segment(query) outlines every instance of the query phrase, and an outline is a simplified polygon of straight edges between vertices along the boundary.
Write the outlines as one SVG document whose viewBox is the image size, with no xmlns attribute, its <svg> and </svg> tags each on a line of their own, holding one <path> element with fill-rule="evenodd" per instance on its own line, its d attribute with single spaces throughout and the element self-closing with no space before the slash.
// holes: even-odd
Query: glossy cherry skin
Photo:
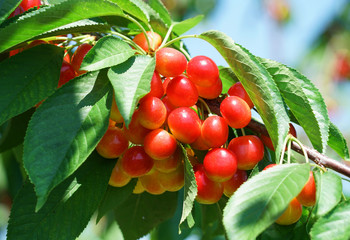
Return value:
<svg viewBox="0 0 350 240">
<path fill-rule="evenodd" d="M 179 51 L 175 49 L 171 48 L 162 48 L 156 52 L 156 71 L 162 75 L 166 77 L 175 77 L 181 74 L 185 71 L 187 65 L 187 61 L 185 56 Z"/>
<path fill-rule="evenodd" d="M 167 113 L 166 107 L 164 105 L 162 101 L 158 98 L 150 96 L 143 98 L 140 102 L 139 109 L 138 107 L 139 113 L 139 117 L 140 124 L 144 127 L 148 129 L 156 129 L 161 127 L 164 123 L 166 119 Z"/>
<path fill-rule="evenodd" d="M 189 144 L 194 142 L 201 134 L 201 122 L 197 114 L 191 109 L 187 107 L 181 107 L 174 110 L 169 114 L 168 119 L 168 125 L 172 133 L 175 137 L 178 140 L 184 143 L 188 143 Z"/>
<path fill-rule="evenodd" d="M 164 160 L 154 161 L 154 168 L 158 170 L 159 172 L 168 173 L 176 170 L 180 164 L 182 160 L 182 151 L 178 146 L 173 155 L 172 155 L 168 158 Z"/>
<path fill-rule="evenodd" d="M 145 97 L 150 96 L 156 97 L 161 99 L 164 94 L 164 92 L 163 83 L 159 74 L 155 71 L 153 75 L 151 80 L 151 84 L 150 91 Z"/>
<path fill-rule="evenodd" d="M 220 96 L 221 93 L 223 88 L 222 82 L 220 78 L 218 78 L 214 84 L 213 85 L 213 86 L 208 87 L 204 87 L 196 85 L 197 91 L 198 91 L 198 95 L 203 98 L 210 99 L 214 99 Z"/>
<path fill-rule="evenodd" d="M 144 148 L 147 154 L 155 160 L 164 160 L 168 158 L 174 154 L 176 149 L 177 149 L 177 142 L 174 136 L 167 132 L 166 130 L 162 129 L 156 129 L 147 134 L 144 140 Z"/>
<path fill-rule="evenodd" d="M 206 87 L 213 86 L 216 82 L 219 77 L 219 71 L 217 66 L 213 60 L 208 57 L 204 56 L 197 56 L 193 58 L 188 62 L 188 63 L 186 72 L 190 80 L 194 83 L 199 86 Z"/>
<path fill-rule="evenodd" d="M 222 117 L 218 116 L 210 116 L 203 122 L 201 130 L 201 135 L 205 144 L 209 146 L 210 148 L 214 148 L 219 147 L 226 143 L 228 136 L 229 131 L 228 126 L 226 122 Z"/>
<path fill-rule="evenodd" d="M 246 135 L 248 136 L 243 136 L 235 138 L 233 138 L 230 142 L 228 146 L 228 149 L 233 152 L 236 156 L 237 157 L 237 161 L 238 169 L 243 170 L 249 170 L 253 169 L 256 164 L 263 159 L 264 155 L 264 146 L 262 142 L 257 136 L 251 135 Z"/>
<path fill-rule="evenodd" d="M 84 74 L 82 73 L 86 73 L 86 71 L 80 70 L 80 67 L 84 58 L 88 52 L 89 52 L 92 47 L 91 45 L 87 43 L 83 43 L 78 47 L 72 56 L 72 58 L 71 63 L 78 76 Z"/>
<path fill-rule="evenodd" d="M 301 204 L 304 206 L 309 207 L 314 206 L 316 202 L 316 186 L 314 178 L 313 173 L 314 172 L 310 171 L 309 176 L 309 178 L 307 182 L 300 193 L 299 193 L 297 197 L 296 197 L 300 203 Z"/>
<path fill-rule="evenodd" d="M 164 95 L 165 93 L 166 95 L 166 89 L 169 83 L 173 78 L 169 77 L 166 77 L 163 82 Z"/>
<path fill-rule="evenodd" d="M 63 60 L 61 69 L 60 74 L 60 78 L 58 84 L 58 88 L 60 87 L 72 79 L 75 78 L 76 74 L 71 64 Z"/>
<path fill-rule="evenodd" d="M 144 175 L 148 173 L 153 167 L 154 162 L 152 158 L 147 155 L 142 146 L 133 146 L 126 151 L 121 159 L 121 164 L 124 171 L 127 174 L 131 177 L 139 177 Z"/>
<path fill-rule="evenodd" d="M 273 167 L 278 165 L 276 164 L 270 164 L 266 166 L 263 170 L 263 171 Z"/>
<path fill-rule="evenodd" d="M 246 171 L 237 169 L 236 173 L 228 180 L 223 183 L 224 187 L 224 193 L 227 197 L 231 197 L 236 190 L 247 180 L 248 176 Z"/>
<path fill-rule="evenodd" d="M 139 179 L 145 191 L 151 194 L 155 195 L 159 195 L 165 192 L 166 189 L 162 186 L 159 177 L 159 173 L 157 170 L 153 169 L 149 173 L 143 176 L 139 177 Z"/>
<path fill-rule="evenodd" d="M 106 132 L 98 144 L 96 148 L 97 151 L 102 157 L 111 159 L 116 158 L 120 156 L 128 149 L 129 143 L 129 142 L 125 136 L 123 131 L 120 128 L 116 127 L 109 127 Z"/>
<path fill-rule="evenodd" d="M 209 179 L 216 182 L 224 182 L 230 179 L 235 173 L 237 169 L 237 159 L 235 155 L 235 154 L 228 150 L 223 148 L 214 148 L 208 152 L 204 158 L 203 164 L 205 172 Z"/>
<path fill-rule="evenodd" d="M 41 1 L 39 0 L 22 0 L 22 2 L 20 4 L 21 8 L 22 6 L 25 12 L 26 11 L 30 9 L 30 8 L 37 7 L 39 8 L 40 4 L 41 6 Z"/>
<path fill-rule="evenodd" d="M 211 180 L 206 176 L 203 165 L 199 164 L 196 164 L 194 168 L 194 172 L 197 185 L 197 192 L 196 201 L 202 204 L 211 204 L 215 203 L 219 201 L 223 193 L 223 184 L 219 182 L 215 182 Z"/>
<path fill-rule="evenodd" d="M 183 164 L 180 164 L 177 169 L 174 170 L 174 171 L 167 173 L 165 173 L 159 172 L 159 179 L 160 183 L 167 191 L 174 192 L 179 191 L 184 185 L 184 178 L 185 180 L 184 172 L 184 168 Z"/>
<path fill-rule="evenodd" d="M 260 137 L 265 146 L 269 148 L 270 150 L 275 151 L 271 138 L 267 135 L 262 134 Z M 291 134 L 295 137 L 297 137 L 297 134 L 295 129 L 294 127 L 290 122 L 289 127 L 290 125 L 289 134 Z"/>
<path fill-rule="evenodd" d="M 220 105 L 220 111 L 221 113 L 223 118 L 224 118 L 230 127 L 234 128 L 243 128 L 248 125 L 251 119 L 251 111 L 247 103 L 242 99 L 238 97 L 234 96 L 230 96 L 226 98 L 225 98 Z"/>
<path fill-rule="evenodd" d="M 148 41 L 147 43 L 146 37 L 144 33 L 140 33 L 135 36 L 133 40 L 133 42 L 134 42 L 141 47 L 144 51 L 148 52 L 152 52 L 156 50 L 160 46 L 162 42 L 162 38 L 161 37 L 158 33 L 149 31 L 146 32 L 146 33 L 149 40 L 150 46 L 148 46 Z"/>
<path fill-rule="evenodd" d="M 179 107 L 190 107 L 197 103 L 198 97 L 198 92 L 196 86 L 189 79 L 184 76 L 178 76 L 174 78 L 168 83 L 168 84 L 166 92 L 169 100 L 172 104 L 173 105 Z"/>
<path fill-rule="evenodd" d="M 200 135 L 194 142 L 190 144 L 191 148 L 197 150 L 202 150 L 200 151 L 207 150 L 210 148 L 205 142 L 202 135 Z"/>
<path fill-rule="evenodd" d="M 302 214 L 302 206 L 298 201 L 296 198 L 293 198 L 291 202 L 289 204 L 287 208 L 282 214 L 275 222 L 280 225 L 290 225 L 298 221 L 300 218 Z"/>
<path fill-rule="evenodd" d="M 111 176 L 108 184 L 114 187 L 122 187 L 126 185 L 130 182 L 131 178 L 131 177 L 126 174 L 122 168 L 121 165 L 120 161 L 117 161 L 117 162 L 114 168 L 113 168 Z"/>
<path fill-rule="evenodd" d="M 127 128 L 125 124 L 123 126 L 123 130 L 126 136 L 129 141 L 135 144 L 143 144 L 145 136 L 150 132 L 151 132 L 151 130 L 144 127 L 140 124 L 140 117 L 138 109 L 135 110 L 130 123 Z"/>
<path fill-rule="evenodd" d="M 167 119 L 171 111 L 172 111 L 177 108 L 177 107 L 172 104 L 169 100 L 168 96 L 166 94 L 162 99 L 162 101 L 165 107 L 166 107 L 167 113 L 166 121 L 167 123 Z"/>
<path fill-rule="evenodd" d="M 238 82 L 229 88 L 228 93 L 231 96 L 236 96 L 242 98 L 248 104 L 251 109 L 252 107 L 253 109 L 254 105 L 246 91 L 240 82 Z"/>
</svg>

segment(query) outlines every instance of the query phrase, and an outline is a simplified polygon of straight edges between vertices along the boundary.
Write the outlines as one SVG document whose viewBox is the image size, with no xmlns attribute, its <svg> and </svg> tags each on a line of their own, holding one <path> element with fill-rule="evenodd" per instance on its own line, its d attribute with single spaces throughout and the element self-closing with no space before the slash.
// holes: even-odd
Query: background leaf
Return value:
<svg viewBox="0 0 350 240">
<path fill-rule="evenodd" d="M 313 212 L 317 217 L 321 217 L 327 213 L 331 210 L 340 202 L 342 194 L 342 186 L 341 177 L 329 171 L 324 173 L 316 172 L 314 173 L 315 177 L 316 185 L 316 189 L 317 193 L 316 198 L 317 201 L 315 206 Z"/>
<path fill-rule="evenodd" d="M 201 22 L 204 17 L 204 15 L 198 15 L 192 18 L 189 18 L 183 21 L 174 23 L 173 32 L 180 36 L 181 35 L 185 33 L 194 27 Z"/>
<path fill-rule="evenodd" d="M 122 231 L 125 240 L 130 240 L 137 239 L 143 236 L 159 224 L 170 218 L 174 215 L 176 209 L 177 203 L 177 192 L 166 192 L 160 195 L 152 195 L 147 193 L 137 194 L 133 194 L 122 204 L 115 210 L 115 217 Z"/>
<path fill-rule="evenodd" d="M 132 115 L 138 102 L 140 98 L 147 94 L 150 90 L 150 84 L 153 74 L 155 67 L 155 59 L 147 56 L 138 56 L 132 57 L 125 62 L 121 64 L 115 66 L 111 68 L 108 72 L 108 76 L 111 82 L 114 89 L 115 97 L 116 102 L 119 110 L 125 121 L 126 126 L 128 126 L 131 120 Z"/>
<path fill-rule="evenodd" d="M 219 66 L 219 75 L 223 85 L 223 88 L 222 93 L 227 93 L 230 87 L 234 84 L 240 81 L 238 79 L 230 67 L 225 67 Z"/>
<path fill-rule="evenodd" d="M 158 13 L 160 17 L 164 22 L 166 24 L 169 26 L 172 24 L 172 20 L 170 15 L 168 11 L 164 5 L 161 0 L 150 0 L 149 3 L 150 6 Z"/>
<path fill-rule="evenodd" d="M 268 59 L 259 59 L 272 76 L 276 83 L 286 103 L 308 136 L 314 148 L 320 152 L 324 152 L 326 148 L 328 137 L 328 131 L 330 122 L 329 119 L 327 109 L 321 94 L 311 81 L 297 71 L 282 64 Z"/>
<path fill-rule="evenodd" d="M 128 59 L 135 54 L 135 51 L 126 43 L 117 37 L 113 36 L 107 36 L 100 39 L 96 44 L 85 56 L 81 65 L 81 70 L 93 71 L 98 70 L 120 64 L 124 62 Z"/>
<path fill-rule="evenodd" d="M 109 111 L 112 99 L 112 94 L 108 94 L 111 88 L 106 75 L 106 71 L 88 73 L 70 81 L 59 89 L 38 108 L 30 121 L 24 143 L 24 154 L 23 158 L 25 167 L 31 180 L 34 184 L 38 199 L 38 209 L 42 206 L 51 190 L 74 172 L 86 159 L 91 153 L 107 129 L 109 118 Z"/>
<path fill-rule="evenodd" d="M 348 240 L 350 235 L 350 202 L 349 200 L 340 204 L 330 212 L 326 215 L 319 219 L 313 226 L 310 232 L 311 239 L 324 240 L 330 240 L 328 239 L 337 240 Z"/>
<path fill-rule="evenodd" d="M 124 11 L 139 19 L 145 23 L 148 23 L 150 19 L 150 17 L 148 14 L 148 12 L 143 9 L 142 8 L 139 3 L 138 1 L 130 0 L 110 0 L 113 2 L 117 3 L 120 8 Z"/>
<path fill-rule="evenodd" d="M 45 205 L 37 212 L 35 212 L 36 198 L 33 186 L 29 181 L 26 182 L 14 201 L 9 222 L 7 237 L 8 240 L 49 239 L 74 239 L 79 236 L 87 224 L 102 198 L 107 186 L 111 171 L 115 163 L 114 161 L 104 159 L 94 152 L 84 164 L 77 171 L 77 172 L 54 189 L 50 195 Z"/>
<path fill-rule="evenodd" d="M 329 134 L 328 145 L 341 157 L 345 160 L 348 161 L 350 161 L 349 151 L 348 148 L 346 140 L 343 135 L 335 125 L 331 122 L 330 121 L 329 130 Z"/>
<path fill-rule="evenodd" d="M 17 0 L 0 0 L 0 24 L 7 19 L 10 14 L 14 11 L 21 1 Z"/>
<path fill-rule="evenodd" d="M 289 119 L 283 104 L 282 98 L 276 84 L 270 75 L 264 67 L 249 51 L 237 44 L 228 36 L 218 31 L 209 31 L 201 34 L 198 37 L 213 45 L 224 58 L 231 68 L 247 92 L 258 111 L 269 133 L 276 150 L 276 156 L 279 156 L 285 138 L 289 129 Z"/>
<path fill-rule="evenodd" d="M 286 165 L 279 165 L 264 171 L 254 176 L 244 183 L 240 187 L 229 200 L 224 210 L 224 225 L 229 239 L 254 239 L 277 219 L 286 208 L 289 203 L 302 189 L 308 179 L 310 166 L 307 164 L 290 164 Z"/>
<path fill-rule="evenodd" d="M 0 62 L 0 70 L 1 74 L 0 83 L 0 125 L 9 119 L 28 110 L 36 104 L 50 95 L 55 91 L 57 87 L 64 53 L 63 48 L 60 48 L 53 45 L 44 44 L 29 49 L 13 56 L 4 61 Z"/>
</svg>

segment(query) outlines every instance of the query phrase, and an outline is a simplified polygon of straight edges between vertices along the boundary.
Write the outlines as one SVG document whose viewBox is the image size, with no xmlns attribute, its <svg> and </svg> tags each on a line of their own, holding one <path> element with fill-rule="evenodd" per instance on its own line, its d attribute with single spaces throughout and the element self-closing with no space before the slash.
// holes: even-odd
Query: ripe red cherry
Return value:
<svg viewBox="0 0 350 240">
<path fill-rule="evenodd" d="M 181 74 L 185 71 L 187 65 L 187 61 L 185 56 L 179 51 L 175 49 L 171 48 L 162 48 L 156 52 L 156 71 L 162 75 L 166 77 L 173 77 L 177 76 Z"/>
<path fill-rule="evenodd" d="M 208 152 L 204 158 L 203 164 L 205 172 L 209 179 L 216 182 L 223 182 L 229 180 L 235 173 L 237 169 L 237 159 L 235 155 L 230 151 L 226 149 L 222 148 L 214 148 Z"/>
<path fill-rule="evenodd" d="M 263 159 L 264 155 L 264 146 L 260 139 L 256 136 L 252 135 L 246 135 L 248 136 L 243 136 L 235 138 L 233 138 L 230 142 L 228 146 L 228 149 L 232 151 L 236 156 L 237 157 L 237 161 L 238 169 L 245 170 L 249 170 L 253 169 L 256 164 Z"/>
<path fill-rule="evenodd" d="M 274 146 L 273 146 L 271 138 L 267 135 L 262 134 L 260 137 L 265 146 L 269 148 L 270 150 L 275 151 Z M 295 137 L 297 137 L 297 134 L 295 129 L 294 127 L 290 122 L 289 126 L 290 126 L 289 130 L 289 134 L 291 134 Z"/>
<path fill-rule="evenodd" d="M 166 130 L 162 129 L 156 129 L 147 134 L 144 140 L 144 148 L 147 154 L 151 157 L 156 160 L 164 160 L 172 156 L 177 148 L 177 142 L 174 136 L 167 132 Z"/>
<path fill-rule="evenodd" d="M 76 74 L 71 64 L 63 60 L 61 69 L 60 74 L 60 78 L 58 84 L 58 88 L 60 87 L 72 79 L 75 78 Z"/>
<path fill-rule="evenodd" d="M 197 150 L 202 150 L 200 151 L 207 150 L 210 148 L 206 143 L 205 143 L 202 135 L 200 135 L 194 142 L 190 144 L 191 148 Z"/>
<path fill-rule="evenodd" d="M 121 161 L 117 161 L 117 162 L 113 170 L 108 184 L 114 187 L 122 187 L 129 183 L 131 179 L 131 177 L 127 175 L 124 171 L 121 166 Z"/>
<path fill-rule="evenodd" d="M 205 144 L 209 146 L 211 148 L 219 147 L 223 145 L 227 140 L 229 131 L 228 126 L 226 122 L 222 117 L 218 116 L 210 116 L 202 123 L 201 135 Z"/>
<path fill-rule="evenodd" d="M 154 161 L 154 168 L 158 170 L 159 172 L 168 173 L 176 170 L 180 164 L 182 160 L 182 151 L 178 146 L 173 155 L 172 155 L 168 158 L 164 160 Z"/>
<path fill-rule="evenodd" d="M 270 164 L 266 166 L 263 170 L 263 171 L 275 166 L 277 166 L 277 164 Z"/>
<path fill-rule="evenodd" d="M 240 82 L 238 82 L 231 86 L 228 91 L 228 95 L 232 96 L 236 96 L 242 98 L 248 104 L 251 109 L 252 107 L 253 109 L 254 105 L 246 91 Z"/>
<path fill-rule="evenodd" d="M 122 155 L 127 149 L 129 145 L 129 143 L 123 132 L 120 128 L 116 127 L 109 127 L 106 132 L 98 144 L 96 148 L 97 151 L 102 157 L 107 158 L 116 158 Z"/>
<path fill-rule="evenodd" d="M 192 58 L 188 63 L 186 72 L 190 80 L 194 83 L 199 86 L 206 87 L 213 86 L 216 82 L 219 77 L 219 71 L 217 66 L 214 61 L 209 58 L 210 57 L 202 56 L 195 56 L 197 57 Z"/>
<path fill-rule="evenodd" d="M 168 83 L 173 79 L 170 77 L 166 77 L 163 82 L 164 95 L 165 93 L 166 95 L 166 89 L 168 85 Z"/>
<path fill-rule="evenodd" d="M 167 118 L 168 118 L 169 115 L 171 111 L 177 108 L 177 107 L 172 104 L 171 103 L 169 100 L 168 96 L 166 94 L 162 99 L 162 101 L 165 107 L 166 107 L 167 113 Z M 166 118 L 166 122 L 167 120 Z"/>
<path fill-rule="evenodd" d="M 314 206 L 316 202 L 316 186 L 314 178 L 313 173 L 314 172 L 310 171 L 309 176 L 309 178 L 307 182 L 300 193 L 299 193 L 297 197 L 296 197 L 298 200 L 302 205 L 307 207 Z"/>
<path fill-rule="evenodd" d="M 174 78 L 168 83 L 168 85 L 166 91 L 169 100 L 174 106 L 181 107 L 190 107 L 197 103 L 198 97 L 198 92 L 196 87 L 189 79 L 184 76 L 178 76 Z"/>
<path fill-rule="evenodd" d="M 175 138 L 184 143 L 188 143 L 188 144 L 192 143 L 200 136 L 201 132 L 201 122 L 197 114 L 191 109 L 187 107 L 181 107 L 174 110 L 169 114 L 168 119 L 168 125 L 172 133 L 175 137 Z"/>
<path fill-rule="evenodd" d="M 135 36 L 133 40 L 133 42 L 134 42 L 141 47 L 144 51 L 148 52 L 152 52 L 156 50 L 160 46 L 162 42 L 162 38 L 161 37 L 158 33 L 149 31 L 146 32 L 146 33 L 149 40 L 150 46 L 148 46 L 148 41 L 147 43 L 146 37 L 144 33 L 140 33 Z"/>
<path fill-rule="evenodd" d="M 22 2 L 20 4 L 21 8 L 22 6 L 25 12 L 26 11 L 30 9 L 31 8 L 38 7 L 38 9 L 41 4 L 41 1 L 39 0 L 22 0 Z"/>
<path fill-rule="evenodd" d="M 83 60 L 86 55 L 92 47 L 91 45 L 87 43 L 83 43 L 77 48 L 72 57 L 71 63 L 78 76 L 81 75 L 87 71 L 80 70 L 80 67 Z"/>
<path fill-rule="evenodd" d="M 231 197 L 236 190 L 248 179 L 246 171 L 237 169 L 236 173 L 232 176 L 232 178 L 224 182 L 224 193 L 227 197 Z"/>
<path fill-rule="evenodd" d="M 138 109 L 135 110 L 130 123 L 127 128 L 125 124 L 123 126 L 123 130 L 126 136 L 129 141 L 135 144 L 143 144 L 145 136 L 150 132 L 151 132 L 151 130 L 144 127 L 140 124 L 140 117 Z"/>
<path fill-rule="evenodd" d="M 161 127 L 165 121 L 167 115 L 167 111 L 162 101 L 158 98 L 150 96 L 149 96 L 145 98 L 143 98 L 140 102 L 140 104 L 138 110 L 139 110 L 140 124 L 146 128 L 151 129 L 156 129 Z"/>
<path fill-rule="evenodd" d="M 202 164 L 198 164 L 194 166 L 195 173 L 195 177 L 197 185 L 197 192 L 196 201 L 202 204 L 211 204 L 215 203 L 219 201 L 223 193 L 223 184 L 219 182 L 215 182 L 211 180 L 206 176 L 203 165 Z"/>
<path fill-rule="evenodd" d="M 221 94 L 223 87 L 222 82 L 220 78 L 218 78 L 214 84 L 213 86 L 208 87 L 204 87 L 196 85 L 196 87 L 198 91 L 198 95 L 203 98 L 209 99 L 213 99 L 217 98 Z"/>
<path fill-rule="evenodd" d="M 163 84 L 161 78 L 159 74 L 155 71 L 152 77 L 151 82 L 150 92 L 146 95 L 145 96 L 145 97 L 149 96 L 158 97 L 156 98 L 161 98 L 164 94 Z"/>
<path fill-rule="evenodd" d="M 9 16 L 8 18 L 11 18 L 17 15 L 19 15 L 25 12 L 25 11 L 22 6 L 19 5 Z M 14 51 L 16 50 L 11 50 Z M 14 53 L 13 55 L 15 55 Z"/>
<path fill-rule="evenodd" d="M 242 99 L 238 97 L 234 96 L 229 96 L 223 100 L 220 106 L 220 111 L 222 115 L 222 117 L 227 121 L 228 125 L 234 128 L 242 128 L 248 125 L 251 119 L 251 111 L 247 103 Z"/>
<path fill-rule="evenodd" d="M 298 201 L 296 198 L 293 198 L 291 202 L 289 204 L 287 208 L 282 214 L 275 222 L 281 225 L 290 225 L 298 221 L 300 218 L 302 214 L 302 206 Z"/>
<path fill-rule="evenodd" d="M 131 177 L 138 177 L 142 176 L 146 174 L 152 169 L 154 162 L 152 158 L 147 155 L 142 146 L 133 146 L 126 151 L 121 159 L 121 164 L 124 171 L 127 174 Z"/>
</svg>

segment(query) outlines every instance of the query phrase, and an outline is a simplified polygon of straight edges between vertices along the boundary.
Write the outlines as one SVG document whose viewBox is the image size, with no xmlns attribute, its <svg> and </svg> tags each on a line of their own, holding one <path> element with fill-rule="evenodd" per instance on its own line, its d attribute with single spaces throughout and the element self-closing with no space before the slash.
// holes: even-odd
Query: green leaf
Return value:
<svg viewBox="0 0 350 240">
<path fill-rule="evenodd" d="M 227 93 L 230 87 L 234 84 L 240 81 L 238 79 L 232 70 L 231 68 L 219 66 L 219 75 L 223 85 L 223 88 L 222 93 Z"/>
<path fill-rule="evenodd" d="M 179 233 L 181 233 L 181 228 L 185 221 L 186 219 L 190 229 L 194 224 L 193 219 L 191 213 L 195 199 L 197 195 L 197 185 L 196 180 L 194 174 L 193 168 L 187 156 L 186 149 L 182 146 L 184 145 L 180 144 L 181 147 L 183 152 L 184 160 L 185 181 L 184 186 L 184 194 L 183 207 L 182 214 L 179 225 Z"/>
<path fill-rule="evenodd" d="M 13 12 L 20 3 L 22 1 L 18 0 L 0 0 L 0 24 L 7 19 L 9 15 Z"/>
<path fill-rule="evenodd" d="M 324 240 L 330 240 L 328 239 L 337 240 L 348 240 L 350 235 L 350 202 L 349 200 L 340 204 L 330 212 L 326 215 L 319 219 L 313 226 L 310 232 L 311 239 Z"/>
<path fill-rule="evenodd" d="M 172 24 L 172 20 L 170 15 L 168 11 L 164 5 L 161 0 L 150 0 L 149 3 L 150 6 L 158 13 L 160 17 L 164 22 L 166 24 L 169 26 Z"/>
<path fill-rule="evenodd" d="M 197 36 L 200 38 L 205 40 L 215 47 L 224 58 L 247 92 L 258 111 L 269 133 L 276 150 L 276 156 L 279 156 L 282 149 L 284 140 L 289 130 L 289 119 L 284 106 L 282 98 L 275 82 L 265 68 L 256 57 L 252 55 L 249 51 L 237 44 L 228 36 L 218 31 L 209 31 Z"/>
<path fill-rule="evenodd" d="M 33 186 L 28 180 L 15 199 L 12 209 L 8 227 L 7 239 L 10 240 L 14 239 L 18 240 L 39 239 L 74 239 L 79 236 L 89 221 L 92 215 L 97 208 L 106 190 L 111 171 L 115 162 L 104 159 L 94 152 L 84 164 L 69 178 L 55 188 L 50 195 L 45 205 L 37 212 L 35 212 L 36 201 L 36 197 Z"/>
<path fill-rule="evenodd" d="M 155 67 L 155 59 L 144 55 L 142 56 L 137 56 L 129 58 L 126 62 L 115 66 L 111 68 L 108 72 L 108 76 L 113 86 L 115 95 L 116 102 L 119 110 L 125 121 L 126 126 L 128 126 L 131 120 L 132 115 L 139 100 L 150 91 L 150 84 L 153 74 Z"/>
<path fill-rule="evenodd" d="M 63 58 L 63 49 L 52 45 L 44 44 L 29 49 L 9 58 L 7 60 L 0 62 L 0 70 L 1 74 L 0 83 L 0 125 L 9 119 L 28 110 L 36 104 L 50 95 L 56 90 L 60 74 L 60 70 Z"/>
<path fill-rule="evenodd" d="M 198 15 L 194 17 L 184 20 L 185 21 L 177 22 L 175 23 L 173 28 L 173 32 L 180 36 L 181 35 L 185 33 L 194 27 L 199 23 L 201 22 L 204 17 L 204 15 Z"/>
<path fill-rule="evenodd" d="M 316 172 L 314 173 L 315 177 L 317 194 L 316 197 L 317 201 L 315 206 L 313 212 L 317 217 L 321 217 L 327 213 L 331 210 L 340 202 L 342 194 L 342 186 L 341 177 L 329 171 L 324 173 Z"/>
<path fill-rule="evenodd" d="M 350 161 L 349 151 L 348 148 L 346 140 L 343 135 L 336 126 L 336 125 L 331 122 L 330 121 L 329 130 L 329 134 L 328 145 L 341 157 L 345 160 L 348 161 Z"/>
<path fill-rule="evenodd" d="M 72 1 L 65 1 L 61 3 L 36 10 L 19 18 L 16 22 L 0 29 L 0 52 L 10 48 L 22 42 L 26 41 L 46 32 L 73 22 L 89 18 L 112 15 L 113 16 L 122 16 L 124 15 L 121 9 L 116 4 L 106 0 L 91 0 L 87 1 L 83 0 L 76 0 Z M 38 27 L 38 23 L 40 23 L 40 27 Z"/>
<path fill-rule="evenodd" d="M 88 73 L 72 80 L 59 89 L 40 106 L 34 114 L 29 124 L 24 143 L 24 165 L 32 182 L 35 186 L 35 190 L 38 197 L 38 210 L 45 202 L 47 197 L 51 190 L 74 172 L 86 159 L 91 153 L 107 129 L 112 98 L 111 88 L 106 75 L 106 71 Z"/>
<path fill-rule="evenodd" d="M 309 178 L 310 165 L 306 164 L 289 164 L 287 165 L 279 165 L 264 171 L 259 174 L 254 176 L 244 183 L 240 187 L 229 200 L 224 210 L 223 222 L 229 239 L 254 239 L 277 219 L 281 215 L 288 205 L 291 200 L 299 193 Z"/>
<path fill-rule="evenodd" d="M 123 233 L 124 239 L 129 240 L 137 239 L 143 236 L 151 231 L 155 227 L 159 224 L 172 217 L 175 212 L 177 205 L 177 192 L 166 192 L 160 195 L 152 195 L 147 193 L 137 194 L 132 194 L 123 204 L 119 205 L 115 211 L 115 217 Z"/>
<path fill-rule="evenodd" d="M 303 128 L 308 136 L 314 148 L 320 152 L 324 152 L 326 148 L 328 137 L 328 133 L 330 121 L 328 116 L 327 109 L 321 94 L 311 81 L 297 71 L 282 64 L 268 59 L 259 59 L 273 77 L 286 103 L 299 123 Z"/>
<path fill-rule="evenodd" d="M 113 36 L 107 36 L 100 39 L 94 47 L 88 52 L 83 61 L 81 65 L 81 70 L 93 71 L 117 65 L 124 62 L 136 53 L 128 44 L 121 40 L 117 37 Z"/>
<path fill-rule="evenodd" d="M 148 14 L 148 12 L 143 9 L 139 2 L 140 1 L 130 0 L 110 0 L 113 2 L 117 3 L 120 8 L 124 11 L 130 14 L 144 22 L 144 23 L 148 23 L 150 19 L 150 17 Z"/>
<path fill-rule="evenodd" d="M 136 179 L 131 180 L 126 186 L 122 187 L 116 187 L 108 186 L 107 190 L 100 204 L 98 211 L 97 222 L 105 215 L 108 211 L 116 209 L 116 208 L 127 200 L 131 195 L 136 184 Z"/>
</svg>

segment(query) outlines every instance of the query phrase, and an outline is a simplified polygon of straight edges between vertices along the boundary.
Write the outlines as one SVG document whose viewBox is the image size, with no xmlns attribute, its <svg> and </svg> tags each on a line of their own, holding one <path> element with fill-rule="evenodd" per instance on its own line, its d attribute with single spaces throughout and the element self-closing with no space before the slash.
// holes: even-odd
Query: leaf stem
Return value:
<svg viewBox="0 0 350 240">
<path fill-rule="evenodd" d="M 298 144 L 302 150 L 305 158 L 306 163 L 309 163 L 309 160 L 308 155 L 302 143 L 296 138 L 290 134 L 289 135 L 290 139 Z"/>
<path fill-rule="evenodd" d="M 283 164 L 284 154 L 285 156 L 285 150 L 287 146 L 288 141 L 290 141 L 290 137 L 288 134 L 285 139 L 282 148 L 283 146 L 282 151 L 280 158 L 279 164 Z"/>
<path fill-rule="evenodd" d="M 171 24 L 171 25 L 168 30 L 159 48 L 161 48 L 165 45 L 169 38 L 172 32 L 172 30 L 174 26 L 174 24 Z"/>
</svg>

